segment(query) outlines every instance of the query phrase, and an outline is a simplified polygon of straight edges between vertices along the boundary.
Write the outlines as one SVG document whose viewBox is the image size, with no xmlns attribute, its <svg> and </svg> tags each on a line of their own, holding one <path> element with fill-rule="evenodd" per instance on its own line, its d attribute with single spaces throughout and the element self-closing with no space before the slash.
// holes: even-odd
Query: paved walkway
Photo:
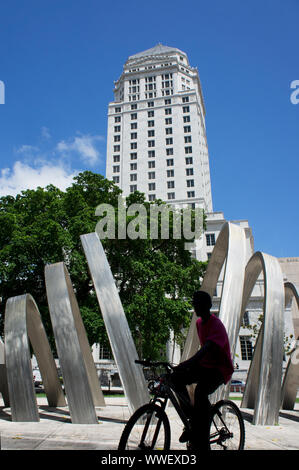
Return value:
<svg viewBox="0 0 299 470">
<path fill-rule="evenodd" d="M 68 408 L 49 408 L 46 398 L 38 398 L 40 417 L 40 423 L 11 422 L 10 408 L 5 408 L 0 399 L 0 424 L 1 450 L 107 450 L 117 449 L 119 439 L 129 414 L 125 398 L 119 397 L 106 397 L 106 407 L 96 408 L 100 424 L 88 425 L 71 424 Z M 297 403 L 293 411 L 281 410 L 279 425 L 275 426 L 255 426 L 251 424 L 253 414 L 253 410 L 241 409 L 245 420 L 246 438 L 245 450 L 299 450 L 299 404 Z M 171 422 L 172 434 L 172 449 L 179 449 L 177 440 L 181 430 L 181 425 L 177 425 L 175 409 L 168 409 Z M 240 405 L 240 401 L 234 402 Z"/>
</svg>

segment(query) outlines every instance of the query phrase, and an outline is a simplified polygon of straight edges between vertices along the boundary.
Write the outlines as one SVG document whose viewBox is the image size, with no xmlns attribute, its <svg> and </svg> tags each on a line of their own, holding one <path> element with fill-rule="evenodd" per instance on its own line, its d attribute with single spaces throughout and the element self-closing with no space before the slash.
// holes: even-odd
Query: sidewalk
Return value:
<svg viewBox="0 0 299 470">
<path fill-rule="evenodd" d="M 49 408 L 46 398 L 38 398 L 40 417 L 40 423 L 11 422 L 10 408 L 5 408 L 1 399 L 0 402 L 0 424 L 1 450 L 116 450 L 126 421 L 129 417 L 129 411 L 124 397 L 105 397 L 106 407 L 96 408 L 99 424 L 92 425 L 72 424 L 69 413 L 68 408 Z M 299 450 L 299 405 L 297 402 L 294 411 L 281 410 L 280 415 L 279 426 L 255 426 L 251 424 L 253 410 L 241 409 L 245 422 L 245 450 Z M 170 418 L 172 434 L 172 441 L 171 450 L 184 449 L 178 442 L 178 437 L 181 432 L 181 426 L 177 424 L 175 410 L 169 407 L 167 411 Z M 236 404 L 241 405 L 239 399 Z"/>
</svg>

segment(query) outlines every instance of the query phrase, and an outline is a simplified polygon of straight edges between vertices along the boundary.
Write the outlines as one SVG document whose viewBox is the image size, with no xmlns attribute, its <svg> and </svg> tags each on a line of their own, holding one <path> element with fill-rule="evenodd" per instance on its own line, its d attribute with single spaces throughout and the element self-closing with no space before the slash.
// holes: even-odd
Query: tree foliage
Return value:
<svg viewBox="0 0 299 470">
<path fill-rule="evenodd" d="M 112 205 L 117 212 L 120 189 L 101 175 L 86 171 L 74 178 L 74 182 L 64 193 L 52 185 L 34 190 L 26 190 L 15 197 L 9 196 L 0 198 L 0 295 L 1 299 L 0 322 L 1 333 L 3 333 L 4 315 L 5 305 L 8 298 L 29 292 L 35 299 L 41 312 L 44 324 L 53 349 L 55 348 L 47 302 L 44 275 L 44 268 L 46 264 L 64 261 L 69 271 L 90 343 L 101 342 L 107 344 L 107 337 L 80 240 L 80 235 L 94 231 L 99 218 L 95 214 L 95 207 L 104 203 Z M 102 240 L 119 292 L 138 351 L 141 356 L 158 357 L 169 337 L 170 329 L 179 339 L 183 328 L 188 326 L 191 316 L 189 299 L 193 291 L 199 287 L 206 265 L 193 259 L 185 247 L 185 239 L 152 240 L 149 235 L 144 239 L 108 239 Z M 136 202 L 144 204 L 149 215 L 150 203 L 146 202 L 143 194 L 137 192 L 127 197 L 126 206 Z M 127 217 L 126 224 L 133 218 Z"/>
</svg>

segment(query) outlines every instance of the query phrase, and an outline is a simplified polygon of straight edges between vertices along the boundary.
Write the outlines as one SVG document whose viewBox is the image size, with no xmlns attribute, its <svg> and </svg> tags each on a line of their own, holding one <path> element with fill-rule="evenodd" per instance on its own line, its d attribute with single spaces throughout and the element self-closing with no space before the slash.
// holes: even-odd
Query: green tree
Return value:
<svg viewBox="0 0 299 470">
<path fill-rule="evenodd" d="M 55 348 L 47 302 L 44 275 L 45 264 L 64 261 L 69 271 L 90 343 L 101 342 L 107 344 L 107 337 L 80 240 L 80 235 L 94 231 L 99 218 L 95 214 L 95 208 L 102 203 L 113 205 L 117 215 L 118 201 L 121 192 L 117 186 L 100 175 L 87 171 L 74 178 L 74 182 L 64 193 L 52 185 L 45 188 L 24 191 L 15 197 L 9 196 L 0 198 L 0 221 L 2 229 L 0 236 L 0 295 L 1 299 L 0 326 L 2 333 L 5 305 L 8 298 L 25 293 L 31 293 L 35 299 L 41 312 L 48 336 L 53 348 Z M 118 286 L 120 295 L 139 354 L 143 356 L 158 357 L 172 330 L 179 341 L 183 327 L 187 327 L 191 317 L 189 299 L 194 289 L 199 287 L 206 265 L 191 258 L 189 251 L 185 250 L 185 239 L 152 240 L 148 231 L 146 239 L 106 239 L 102 241 L 113 273 Z M 126 199 L 127 207 L 135 202 L 144 204 L 148 217 L 151 203 L 145 202 L 144 195 L 136 192 Z M 130 216 L 126 221 L 127 225 L 134 217 Z M 155 203 L 161 205 L 162 201 Z"/>
</svg>

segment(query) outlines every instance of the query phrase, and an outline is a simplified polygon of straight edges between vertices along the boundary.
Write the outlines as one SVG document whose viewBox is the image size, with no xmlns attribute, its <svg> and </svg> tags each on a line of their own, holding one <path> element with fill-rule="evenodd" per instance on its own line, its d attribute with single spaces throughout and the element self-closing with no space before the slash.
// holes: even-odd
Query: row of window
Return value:
<svg viewBox="0 0 299 470">
<path fill-rule="evenodd" d="M 115 113 L 121 113 L 122 110 L 120 106 L 118 106 L 114 108 Z M 189 102 L 189 96 L 186 96 L 182 97 L 182 102 L 185 103 Z M 138 108 L 137 103 L 133 103 L 135 104 L 131 104 L 131 110 L 139 109 Z M 167 99 L 165 99 L 164 102 L 165 105 L 170 105 L 172 101 L 171 102 L 171 98 Z M 148 102 L 148 107 L 154 107 L 154 102 Z M 133 79 L 132 82 L 134 81 Z M 149 76 L 148 78 L 150 78 Z M 139 84 L 139 81 L 138 82 Z M 150 88 L 149 89 L 150 91 Z"/>
<path fill-rule="evenodd" d="M 186 165 L 190 165 L 193 164 L 193 157 L 186 157 L 185 160 Z M 169 166 L 174 166 L 174 159 L 172 158 L 170 159 L 166 159 L 166 165 Z M 120 172 L 120 165 L 113 165 L 113 173 L 117 173 Z M 133 163 L 135 164 L 130 164 L 131 166 L 131 170 L 137 170 L 137 163 Z M 152 167 L 154 167 L 153 165 Z M 192 170 L 193 172 L 193 169 Z"/>
<path fill-rule="evenodd" d="M 168 200 L 172 200 L 175 199 L 175 192 L 170 192 L 168 193 L 167 194 L 167 198 Z M 148 186 L 148 190 L 150 191 L 154 191 L 156 188 L 156 183 L 149 183 Z M 195 196 L 195 191 L 187 191 L 187 198 L 194 198 Z M 130 192 L 134 192 L 137 191 L 137 185 L 130 185 Z M 149 200 L 155 200 L 155 195 L 153 194 L 151 195 L 149 195 Z"/>
</svg>

